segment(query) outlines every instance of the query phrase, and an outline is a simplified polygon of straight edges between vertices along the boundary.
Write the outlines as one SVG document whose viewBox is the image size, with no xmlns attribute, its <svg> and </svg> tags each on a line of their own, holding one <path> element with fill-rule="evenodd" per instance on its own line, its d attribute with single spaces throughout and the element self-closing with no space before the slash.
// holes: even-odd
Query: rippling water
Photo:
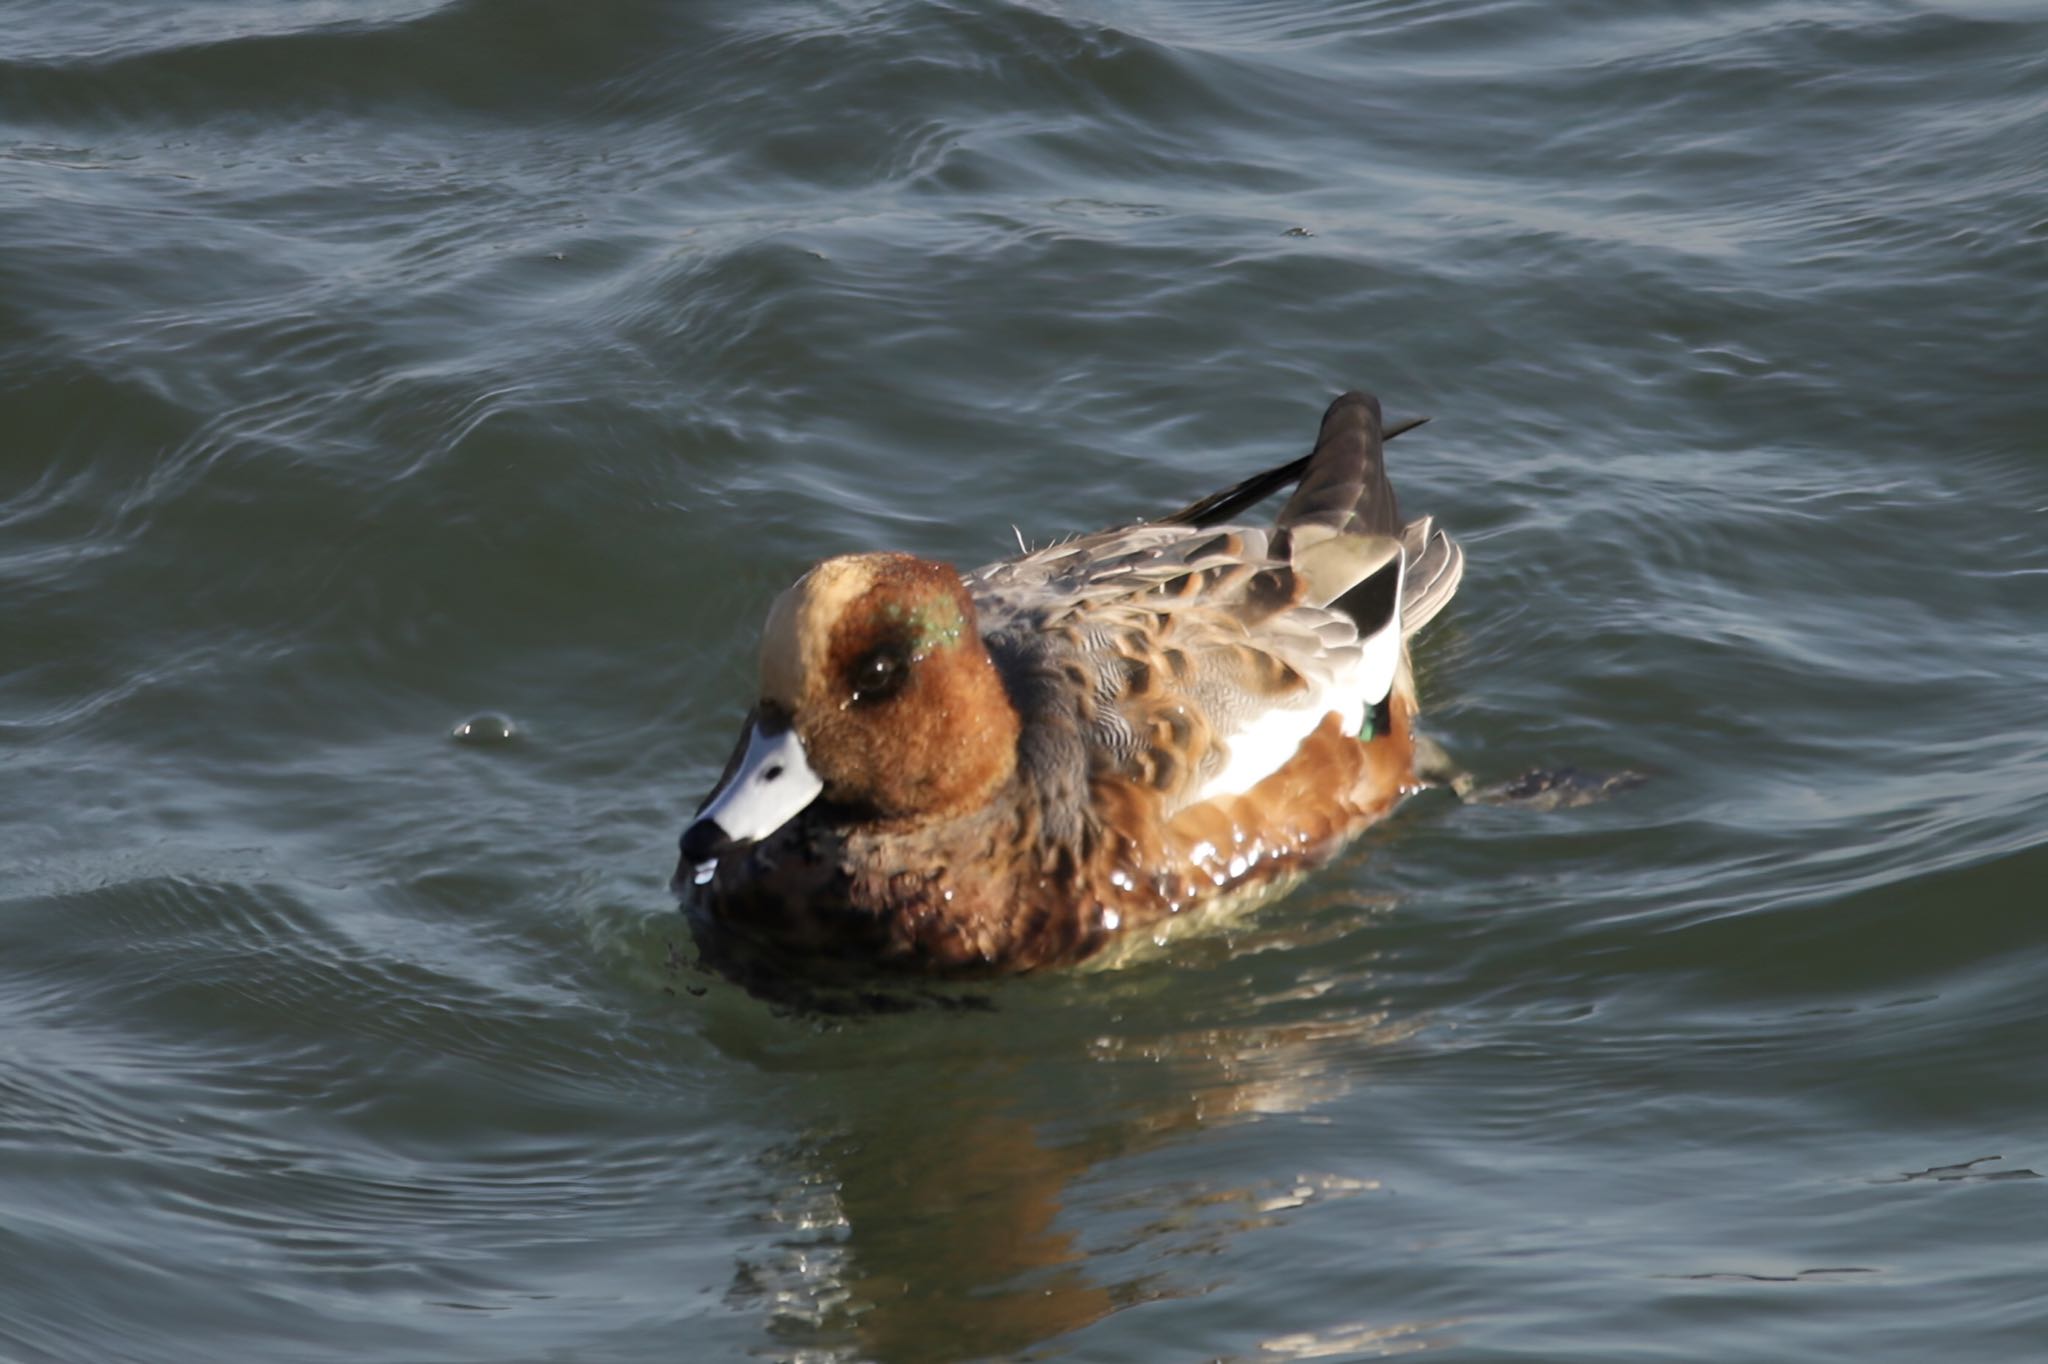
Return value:
<svg viewBox="0 0 2048 1364">
<path fill-rule="evenodd" d="M 1356 1359 L 1424 1350 L 1469 1360 L 2037 1360 L 2046 1348 L 2048 726 L 2048 9 L 2035 2 L 1038 4 L 46 3 L 0 0 L 0 1355 L 13 1360 Z M 1178 502 L 1305 448 L 1323 402 L 1353 385 L 1436 421 L 1393 447 L 1404 506 L 1438 514 L 1469 548 L 1467 584 L 1420 659 L 1432 732 L 1487 780 L 1543 765 L 1648 770 L 1652 783 L 1603 805 L 1547 813 L 1419 797 L 1334 869 L 1247 924 L 1105 975 L 1027 979 L 959 1008 L 845 1023 L 780 1013 L 699 972 L 665 889 L 676 834 L 734 732 L 765 600 L 816 556 L 890 545 L 963 562 Z"/>
</svg>

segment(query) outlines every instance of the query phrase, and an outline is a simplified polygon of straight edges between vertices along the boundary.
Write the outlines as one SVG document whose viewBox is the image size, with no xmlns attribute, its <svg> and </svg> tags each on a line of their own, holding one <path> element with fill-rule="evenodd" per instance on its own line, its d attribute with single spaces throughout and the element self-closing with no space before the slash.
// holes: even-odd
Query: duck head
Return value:
<svg viewBox="0 0 2048 1364">
<path fill-rule="evenodd" d="M 954 816 L 986 805 L 1015 772 L 1019 717 L 979 637 L 972 601 L 953 567 L 901 553 L 846 555 L 819 563 L 776 599 L 761 638 L 759 698 L 736 760 L 682 836 L 678 882 L 708 880 L 722 852 L 764 839 L 818 800 L 839 808 L 851 819 L 901 823 Z"/>
</svg>

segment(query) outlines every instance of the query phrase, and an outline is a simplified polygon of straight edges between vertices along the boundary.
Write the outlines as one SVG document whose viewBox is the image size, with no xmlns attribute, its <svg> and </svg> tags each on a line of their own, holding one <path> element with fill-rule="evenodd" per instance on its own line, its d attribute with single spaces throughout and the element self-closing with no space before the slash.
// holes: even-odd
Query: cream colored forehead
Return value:
<svg viewBox="0 0 2048 1364">
<path fill-rule="evenodd" d="M 881 555 L 850 555 L 822 561 L 777 597 L 770 611 L 761 642 L 761 697 L 793 710 L 802 696 L 804 679 L 822 669 L 834 626 L 849 605 L 872 588 L 881 562 Z"/>
</svg>

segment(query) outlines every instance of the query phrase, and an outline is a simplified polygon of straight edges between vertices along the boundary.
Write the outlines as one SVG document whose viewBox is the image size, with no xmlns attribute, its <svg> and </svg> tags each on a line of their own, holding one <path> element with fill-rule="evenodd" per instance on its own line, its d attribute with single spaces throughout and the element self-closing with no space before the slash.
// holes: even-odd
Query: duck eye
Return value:
<svg viewBox="0 0 2048 1364">
<path fill-rule="evenodd" d="M 886 645 L 871 650 L 856 661 L 851 671 L 852 702 L 862 704 L 885 700 L 897 694 L 908 681 L 911 661 L 900 649 Z"/>
</svg>

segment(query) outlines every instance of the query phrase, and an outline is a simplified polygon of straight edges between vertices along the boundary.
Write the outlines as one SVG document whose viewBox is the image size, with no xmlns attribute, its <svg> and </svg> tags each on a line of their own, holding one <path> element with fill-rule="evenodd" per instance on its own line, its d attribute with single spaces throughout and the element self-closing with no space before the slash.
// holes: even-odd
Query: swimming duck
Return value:
<svg viewBox="0 0 2048 1364">
<path fill-rule="evenodd" d="M 1312 453 L 1158 518 L 1096 532 L 966 572 L 905 553 L 856 553 L 819 562 L 772 603 L 761 639 L 759 696 L 724 772 L 681 837 L 675 887 L 701 931 L 789 958 L 945 973 L 1008 973 L 1082 961 L 1198 908 L 1268 898 L 1327 860 L 1416 787 L 1416 702 L 1405 642 L 1449 601 L 1462 577 L 1463 551 L 1426 516 L 1404 524 L 1384 468 L 1382 411 L 1376 397 L 1351 391 L 1329 405 Z M 1290 484 L 1294 488 L 1271 528 L 1234 524 L 1234 518 Z"/>
</svg>

